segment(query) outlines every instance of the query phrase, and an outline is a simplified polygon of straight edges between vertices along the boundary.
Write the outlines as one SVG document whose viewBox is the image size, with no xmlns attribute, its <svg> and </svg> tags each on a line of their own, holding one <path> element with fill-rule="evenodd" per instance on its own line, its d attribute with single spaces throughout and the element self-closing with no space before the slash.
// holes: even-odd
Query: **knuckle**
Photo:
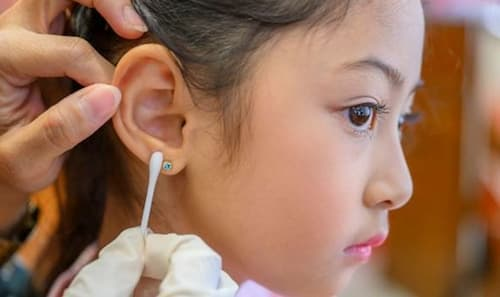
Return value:
<svg viewBox="0 0 500 297">
<path fill-rule="evenodd" d="M 88 62 L 89 59 L 93 57 L 94 53 L 94 52 L 91 45 L 84 39 L 77 37 L 71 37 L 68 43 L 70 55 L 71 59 L 78 61 L 77 62 L 81 61 L 82 62 Z"/>
<path fill-rule="evenodd" d="M 57 105 L 52 107 L 50 112 L 48 112 L 46 118 L 44 122 L 43 131 L 45 138 L 50 146 L 51 145 L 57 149 L 64 149 L 72 144 L 74 141 L 75 135 L 70 131 L 70 127 L 68 119 L 68 114 L 63 112 Z"/>
<path fill-rule="evenodd" d="M 0 180 L 7 183 L 9 185 L 14 187 L 19 188 L 26 182 L 26 174 L 24 158 L 25 156 L 19 153 L 19 142 L 15 140 L 14 134 L 7 135 L 3 135 L 0 142 Z"/>
<path fill-rule="evenodd" d="M 0 175 L 2 180 L 10 182 L 9 184 L 15 185 L 19 184 L 22 179 L 22 172 L 19 167 L 20 162 L 17 162 L 16 155 L 12 153 L 12 150 L 2 144 L 0 147 Z"/>
</svg>

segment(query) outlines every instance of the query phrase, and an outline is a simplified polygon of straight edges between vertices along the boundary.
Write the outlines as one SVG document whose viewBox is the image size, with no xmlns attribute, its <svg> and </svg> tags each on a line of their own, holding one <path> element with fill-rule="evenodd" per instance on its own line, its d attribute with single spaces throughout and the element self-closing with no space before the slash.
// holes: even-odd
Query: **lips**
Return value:
<svg viewBox="0 0 500 297">
<path fill-rule="evenodd" d="M 364 262 L 368 261 L 372 254 L 373 249 L 380 246 L 384 243 L 387 238 L 387 234 L 379 234 L 375 236 L 364 242 L 352 245 L 344 249 L 344 253 L 349 256 L 353 257 L 360 260 L 360 261 Z"/>
</svg>

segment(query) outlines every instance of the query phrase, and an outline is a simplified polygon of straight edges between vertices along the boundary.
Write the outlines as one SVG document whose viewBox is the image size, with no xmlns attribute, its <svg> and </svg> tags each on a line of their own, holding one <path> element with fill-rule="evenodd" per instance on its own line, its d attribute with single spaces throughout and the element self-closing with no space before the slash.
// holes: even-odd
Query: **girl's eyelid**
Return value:
<svg viewBox="0 0 500 297">
<path fill-rule="evenodd" d="M 385 102 L 376 98 L 372 96 L 357 96 L 349 99 L 348 105 L 345 105 L 341 107 L 335 108 L 331 108 L 332 111 L 337 112 L 344 112 L 349 109 L 358 106 L 367 106 L 372 107 L 376 117 L 381 115 L 390 113 L 390 109 L 391 110 Z"/>
<path fill-rule="evenodd" d="M 378 123 L 385 119 L 384 115 L 391 113 L 391 109 L 384 101 L 372 96 L 357 96 L 349 99 L 348 105 L 338 108 L 333 108 L 332 111 L 339 112 L 342 116 L 345 121 L 346 117 L 345 113 L 350 109 L 354 107 L 365 106 L 372 108 L 373 115 L 372 115 L 375 126 L 369 129 L 358 129 L 354 127 L 350 126 L 349 129 L 352 134 L 358 137 L 366 138 L 370 138 L 374 136 L 375 130 L 380 123 Z"/>
<path fill-rule="evenodd" d="M 390 108 L 386 105 L 377 101 L 377 103 L 372 102 L 368 103 L 364 103 L 353 105 L 349 107 L 345 108 L 344 112 L 348 110 L 353 107 L 360 106 L 367 106 L 371 108 L 373 113 L 371 121 L 374 126 L 366 129 L 358 129 L 351 126 L 351 132 L 356 136 L 361 137 L 365 137 L 370 138 L 374 136 L 375 131 L 380 123 L 385 119 L 384 114 L 390 113 Z"/>
<path fill-rule="evenodd" d="M 344 107 L 340 108 L 341 110 L 349 108 L 354 106 L 367 105 L 377 106 L 384 105 L 382 100 L 377 99 L 376 97 L 370 96 L 355 96 L 357 97 L 350 98 Z"/>
</svg>

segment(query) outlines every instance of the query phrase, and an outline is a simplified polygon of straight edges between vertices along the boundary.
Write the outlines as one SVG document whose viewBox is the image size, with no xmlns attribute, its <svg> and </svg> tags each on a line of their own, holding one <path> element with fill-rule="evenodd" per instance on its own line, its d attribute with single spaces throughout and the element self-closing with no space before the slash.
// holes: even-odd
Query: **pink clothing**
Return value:
<svg viewBox="0 0 500 297">
<path fill-rule="evenodd" d="M 283 297 L 269 291 L 263 287 L 254 282 L 245 282 L 240 288 L 236 297 Z"/>
<path fill-rule="evenodd" d="M 72 281 L 81 269 L 96 258 L 98 253 L 98 248 L 95 244 L 86 248 L 72 266 L 57 278 L 47 296 L 48 297 L 62 297 L 65 289 L 70 285 Z"/>
</svg>

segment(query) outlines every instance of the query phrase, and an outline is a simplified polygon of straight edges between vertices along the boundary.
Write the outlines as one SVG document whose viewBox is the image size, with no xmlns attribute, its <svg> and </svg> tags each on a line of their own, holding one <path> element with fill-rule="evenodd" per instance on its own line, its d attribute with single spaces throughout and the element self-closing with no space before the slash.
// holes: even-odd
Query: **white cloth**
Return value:
<svg viewBox="0 0 500 297">
<path fill-rule="evenodd" d="M 101 251 L 97 260 L 84 267 L 64 293 L 64 297 L 123 297 L 132 296 L 141 276 L 161 281 L 157 297 L 235 297 L 239 286 L 222 270 L 222 261 L 220 256 L 209 247 L 198 237 L 193 235 L 159 234 L 149 234 L 144 238 L 140 228 L 132 228 L 124 231 L 112 242 Z"/>
</svg>

